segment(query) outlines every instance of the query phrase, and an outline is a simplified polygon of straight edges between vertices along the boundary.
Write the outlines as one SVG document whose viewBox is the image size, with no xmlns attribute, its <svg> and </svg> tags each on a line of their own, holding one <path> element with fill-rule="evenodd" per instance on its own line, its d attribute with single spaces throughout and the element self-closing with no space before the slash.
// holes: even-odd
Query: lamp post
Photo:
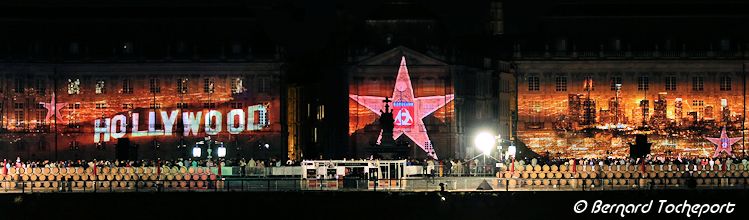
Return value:
<svg viewBox="0 0 749 220">
<path fill-rule="evenodd" d="M 217 160 L 218 166 L 218 174 L 219 180 L 222 176 L 221 164 L 223 160 L 223 159 L 226 155 L 226 149 L 224 146 L 223 142 L 219 142 L 218 144 L 219 146 L 217 150 L 218 162 Z"/>
<path fill-rule="evenodd" d="M 267 176 L 268 172 L 268 171 L 272 165 L 269 150 L 270 152 L 270 145 L 267 143 L 263 143 L 258 146 L 260 159 L 262 159 L 263 164 L 268 166 L 264 166 L 263 171 L 263 175 Z"/>
<path fill-rule="evenodd" d="M 205 143 L 207 146 L 207 159 L 209 159 L 209 161 L 212 157 L 212 144 L 211 144 L 213 141 L 210 136 L 207 136 L 203 139 L 205 139 Z"/>
</svg>

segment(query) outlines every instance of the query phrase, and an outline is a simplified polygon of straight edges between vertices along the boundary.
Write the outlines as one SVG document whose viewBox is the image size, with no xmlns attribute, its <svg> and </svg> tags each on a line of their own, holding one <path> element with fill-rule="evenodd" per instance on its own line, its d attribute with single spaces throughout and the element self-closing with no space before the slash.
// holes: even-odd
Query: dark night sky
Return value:
<svg viewBox="0 0 749 220">
<path fill-rule="evenodd" d="M 112 0 L 104 1 L 82 0 L 5 0 L 0 3 L 0 26 L 5 30 L 0 39 L 10 38 L 10 42 L 39 39 L 54 43 L 84 39 L 93 41 L 134 39 L 156 44 L 181 40 L 210 41 L 247 41 L 258 51 L 273 51 L 275 43 L 285 50 L 286 62 L 311 70 L 310 66 L 334 66 L 345 62 L 348 50 L 367 47 L 380 52 L 401 44 L 424 52 L 432 47 L 461 52 L 460 57 L 493 57 L 506 58 L 513 41 L 535 41 L 535 46 L 558 37 L 574 38 L 581 42 L 593 42 L 618 37 L 637 44 L 649 45 L 667 38 L 677 42 L 693 40 L 707 41 L 723 38 L 735 38 L 738 43 L 746 39 L 749 20 L 749 2 L 722 0 L 667 0 L 663 1 L 637 0 L 503 0 L 505 35 L 493 36 L 486 33 L 489 1 L 404 0 L 394 1 L 359 0 L 355 1 L 335 0 L 304 1 L 300 0 L 218 0 L 212 1 L 190 0 Z M 406 28 L 378 32 L 367 25 L 368 20 L 427 20 L 433 22 L 432 31 L 422 32 Z M 383 33 L 393 34 L 397 45 L 381 45 L 385 37 Z"/>
</svg>

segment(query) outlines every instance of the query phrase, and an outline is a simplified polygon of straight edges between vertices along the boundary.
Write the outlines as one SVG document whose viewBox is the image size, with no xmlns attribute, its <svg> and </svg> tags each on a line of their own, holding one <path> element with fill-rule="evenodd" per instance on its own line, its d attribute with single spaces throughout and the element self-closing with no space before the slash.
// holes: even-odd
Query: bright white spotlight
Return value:
<svg viewBox="0 0 749 220">
<path fill-rule="evenodd" d="M 192 150 L 192 153 L 193 157 L 199 158 L 201 155 L 202 151 L 200 147 L 195 146 Z"/>
<path fill-rule="evenodd" d="M 217 153 L 218 157 L 222 158 L 226 156 L 226 149 L 223 145 L 222 143 L 218 148 Z"/>
<path fill-rule="evenodd" d="M 512 145 L 511 144 L 508 148 L 507 154 L 508 156 L 512 156 L 514 157 L 516 153 L 516 146 Z"/>
<path fill-rule="evenodd" d="M 483 153 L 487 155 L 489 154 L 491 150 L 494 146 L 495 142 L 494 136 L 486 132 L 481 132 L 483 133 L 480 133 L 476 136 L 475 143 L 478 149 Z"/>
</svg>

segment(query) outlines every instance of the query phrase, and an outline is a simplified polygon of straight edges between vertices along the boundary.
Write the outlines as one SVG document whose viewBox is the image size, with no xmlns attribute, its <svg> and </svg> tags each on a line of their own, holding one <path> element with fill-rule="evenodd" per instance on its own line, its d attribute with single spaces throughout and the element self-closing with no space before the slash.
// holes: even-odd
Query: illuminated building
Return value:
<svg viewBox="0 0 749 220">
<path fill-rule="evenodd" d="M 283 4 L 228 1 L 215 7 L 193 1 L 176 11 L 165 0 L 154 0 L 128 8 L 109 7 L 105 3 L 90 5 L 72 2 L 66 7 L 82 11 L 52 10 L 35 3 L 0 3 L 8 11 L 0 17 L 4 35 L 0 36 L 1 136 L 0 155 L 48 158 L 55 151 L 63 158 L 111 158 L 119 127 L 124 120 L 134 125 L 132 113 L 138 113 L 139 129 L 127 128 L 126 136 L 151 131 L 165 134 L 132 138 L 141 156 L 179 156 L 176 146 L 191 145 L 201 136 L 168 131 L 165 123 L 177 120 L 171 128 L 179 128 L 183 115 L 171 111 L 208 114 L 212 108 L 222 115 L 224 123 L 203 122 L 201 126 L 224 126 L 217 139 L 228 143 L 228 156 L 262 157 L 332 159 L 368 156 L 361 149 L 377 143 L 376 111 L 351 100 L 351 96 L 392 97 L 401 58 L 407 61 L 414 97 L 446 97 L 441 104 L 427 107 L 436 111 L 424 115 L 420 138 L 397 137 L 413 147 L 411 156 L 423 158 L 430 147 L 439 158 L 469 158 L 478 154 L 471 143 L 472 137 L 484 130 L 503 137 L 500 146 L 515 144 L 520 152 L 538 151 L 580 156 L 612 151 L 621 156 L 632 132 L 653 132 L 655 153 L 663 146 L 663 133 L 691 135 L 673 140 L 676 153 L 708 145 L 684 127 L 727 125 L 728 134 L 735 137 L 745 126 L 746 41 L 735 27 L 745 24 L 719 15 L 734 4 L 718 2 L 711 13 L 701 14 L 715 22 L 700 24 L 680 16 L 679 4 L 615 3 L 584 1 L 551 1 L 541 4 L 494 0 L 453 3 L 407 0 L 374 2 L 348 1 L 314 13 Z M 246 123 L 242 132 L 231 135 L 227 118 L 230 113 Z M 267 106 L 267 114 L 261 114 L 249 107 Z M 255 147 L 261 143 L 271 143 L 270 152 Z M 307 15 L 321 13 L 325 19 L 307 19 Z M 410 111 L 411 103 L 407 100 L 397 106 Z M 48 119 L 57 121 L 57 126 L 51 126 Z M 673 22 L 659 22 L 664 16 Z M 110 141 L 105 140 L 108 125 Z M 54 133 L 57 141 L 47 138 Z"/>
<path fill-rule="evenodd" d="M 683 113 L 683 103 L 681 98 L 676 98 L 674 104 L 674 117 L 677 122 L 678 123 L 682 123 Z"/>
<path fill-rule="evenodd" d="M 512 52 L 508 60 L 517 64 L 517 132 L 519 139 L 533 151 L 558 153 L 569 156 L 597 155 L 600 151 L 614 151 L 619 156 L 626 156 L 625 144 L 634 140 L 633 133 L 646 133 L 653 144 L 653 154 L 661 154 L 671 147 L 674 154 L 690 154 L 694 156 L 711 156 L 701 152 L 712 152 L 713 146 L 702 137 L 717 135 L 717 127 L 727 123 L 729 135 L 739 136 L 747 123 L 743 119 L 746 114 L 745 102 L 746 86 L 745 64 L 746 38 L 730 26 L 742 23 L 734 19 L 725 18 L 706 12 L 700 15 L 721 21 L 719 26 L 700 24 L 675 14 L 679 5 L 629 3 L 625 6 L 615 3 L 588 4 L 593 1 L 548 2 L 545 10 L 526 20 L 525 26 L 508 22 L 505 40 L 510 39 Z M 598 104 L 599 111 L 594 124 L 595 128 L 554 126 L 579 117 L 578 104 L 583 105 L 586 96 Z M 513 10 L 531 9 L 535 6 L 504 2 L 505 16 L 512 16 Z M 614 138 L 621 138 L 623 145 L 587 144 L 607 141 Z M 729 3 L 717 3 L 716 8 L 726 9 L 735 6 Z M 659 19 L 669 19 L 669 24 L 661 23 Z M 620 123 L 619 130 L 610 125 Z M 689 126 L 696 126 L 703 129 L 690 129 Z M 642 8 L 653 9 L 643 13 Z M 742 150 L 736 146 L 734 153 Z"/>
<path fill-rule="evenodd" d="M 660 128 L 664 128 L 667 124 L 668 123 L 667 110 L 667 105 L 666 94 L 667 93 L 663 92 L 658 94 L 658 99 L 654 100 L 653 113 L 652 117 L 650 118 L 652 126 Z"/>
<path fill-rule="evenodd" d="M 209 136 L 227 147 L 227 158 L 286 158 L 287 151 L 282 134 L 286 129 L 282 114 L 283 63 L 275 43 L 267 39 L 249 11 L 261 10 L 252 6 L 202 8 L 194 5 L 172 12 L 159 5 L 143 5 L 143 13 L 94 4 L 81 11 L 80 16 L 91 16 L 93 19 L 81 19 L 66 13 L 62 15 L 51 12 L 55 25 L 51 25 L 47 16 L 32 17 L 19 23 L 14 13 L 2 15 L 0 25 L 5 31 L 0 49 L 0 156 L 4 158 L 43 159 L 124 159 L 187 158 L 193 145 Z M 198 10 L 203 14 L 228 13 L 242 15 L 234 18 L 203 19 L 197 14 L 181 14 Z M 15 11 L 34 14 L 38 5 L 9 5 Z M 130 149 L 129 155 L 117 155 L 120 148 Z M 267 150 L 258 149 L 259 144 L 270 144 Z M 79 3 L 70 3 L 71 10 L 80 7 Z"/>
<path fill-rule="evenodd" d="M 517 61 L 526 70 L 519 75 L 518 107 L 519 118 L 518 125 L 518 134 L 522 140 L 532 143 L 539 135 L 557 129 L 539 122 L 535 115 L 541 115 L 541 121 L 554 123 L 560 118 L 568 118 L 574 120 L 580 117 L 580 109 L 585 96 L 579 95 L 586 92 L 576 86 L 584 81 L 567 80 L 568 87 L 562 88 L 559 78 L 582 79 L 579 75 L 594 75 L 594 83 L 606 85 L 615 77 L 622 77 L 621 97 L 617 97 L 616 88 L 609 91 L 608 87 L 600 86 L 590 93 L 591 100 L 608 100 L 609 109 L 617 109 L 619 100 L 630 105 L 622 105 L 624 115 L 619 117 L 625 126 L 635 128 L 646 125 L 659 129 L 669 127 L 669 121 L 682 121 L 680 115 L 687 113 L 688 122 L 678 126 L 683 129 L 700 121 L 713 119 L 716 113 L 713 106 L 726 106 L 731 103 L 741 106 L 743 102 L 743 94 L 742 81 L 734 82 L 733 90 L 720 90 L 719 83 L 721 78 L 741 79 L 741 62 L 717 61 L 701 61 L 701 63 L 687 64 L 677 61 L 662 60 L 657 62 L 647 61 L 632 61 L 625 63 L 603 59 L 598 61 L 538 61 Z M 552 145 L 545 144 L 530 144 L 531 149 L 538 151 L 567 152 L 576 152 L 565 150 L 572 145 L 569 138 L 574 138 L 574 133 L 567 133 L 562 141 Z M 677 140 L 677 151 L 702 147 L 702 142 L 695 142 L 688 138 Z M 602 125 L 613 122 L 616 117 L 613 113 L 601 111 L 595 124 Z M 714 76 L 698 73 L 678 73 L 668 74 L 651 72 L 665 72 L 683 68 L 695 71 L 719 71 Z M 721 108 L 721 118 L 726 118 L 729 124 L 736 122 L 731 120 L 730 115 L 741 115 L 741 107 L 738 113 L 727 108 Z M 672 76 L 682 80 L 676 80 L 674 90 L 666 90 L 665 80 Z M 637 87 L 639 76 L 647 76 L 649 80 L 646 91 L 643 83 Z M 555 103 L 566 99 L 567 108 L 559 108 Z M 547 106 L 539 113 L 534 109 L 534 105 Z M 530 82 L 535 83 L 536 77 L 540 85 L 537 90 Z M 650 137 L 657 142 L 654 149 L 658 149 L 660 138 Z M 582 73 L 568 73 L 566 67 Z M 614 72 L 618 70 L 633 71 L 626 74 Z M 598 74 L 603 70 L 612 71 L 605 74 Z M 604 114 L 611 114 L 614 119 L 604 116 Z M 549 74 L 543 71 L 560 71 Z M 696 81 L 702 83 L 692 83 L 693 79 L 701 79 Z M 655 100 L 651 109 L 650 100 Z M 578 126 L 575 130 L 583 129 Z M 632 67 L 637 66 L 644 70 Z M 596 146 L 587 146 L 592 149 Z"/>
</svg>

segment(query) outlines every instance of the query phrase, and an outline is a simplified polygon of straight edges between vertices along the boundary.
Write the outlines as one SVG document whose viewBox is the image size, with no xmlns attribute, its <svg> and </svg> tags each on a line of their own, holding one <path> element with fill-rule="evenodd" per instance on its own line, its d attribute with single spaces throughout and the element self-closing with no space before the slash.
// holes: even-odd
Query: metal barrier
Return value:
<svg viewBox="0 0 749 220">
<path fill-rule="evenodd" d="M 493 178 L 471 177 L 449 178 L 415 178 L 371 180 L 361 179 L 340 179 L 328 180 L 288 178 L 283 179 L 263 178 L 228 178 L 212 180 L 71 180 L 44 181 L 40 180 L 19 181 L 7 180 L 0 181 L 0 192 L 22 193 L 53 192 L 156 192 L 182 191 L 186 192 L 213 191 L 233 192 L 250 191 L 434 191 L 438 190 L 457 191 L 474 191 L 479 190 L 502 191 L 551 191 L 632 190 L 679 189 L 698 188 L 745 189 L 749 183 L 749 178 L 745 177 L 649 177 L 627 178 L 546 178 L 542 179 L 520 178 Z M 489 188 L 477 189 L 485 180 Z"/>
</svg>

